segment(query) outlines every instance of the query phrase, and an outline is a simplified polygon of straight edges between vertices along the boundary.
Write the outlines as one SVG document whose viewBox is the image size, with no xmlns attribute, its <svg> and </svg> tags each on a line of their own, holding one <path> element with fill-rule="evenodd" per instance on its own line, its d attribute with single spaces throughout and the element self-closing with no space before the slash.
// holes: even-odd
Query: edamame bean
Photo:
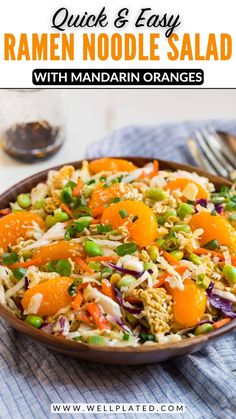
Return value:
<svg viewBox="0 0 236 419">
<path fill-rule="evenodd" d="M 90 256 L 94 256 L 94 257 L 103 255 L 102 254 L 102 251 L 100 247 L 94 242 L 90 240 L 87 240 L 84 245 L 84 249 L 85 253 L 89 255 Z"/>
<path fill-rule="evenodd" d="M 182 219 L 183 219 L 189 215 L 194 213 L 195 211 L 194 207 L 193 206 L 186 203 L 181 203 L 183 204 L 180 204 L 177 210 L 177 215 Z"/>
<path fill-rule="evenodd" d="M 17 201 L 20 206 L 20 207 L 25 209 L 30 207 L 31 203 L 31 199 L 29 194 L 21 194 L 17 197 Z"/>
<path fill-rule="evenodd" d="M 193 253 L 189 255 L 189 260 L 195 264 L 196 265 L 201 265 L 202 263 L 202 262 L 201 258 L 197 255 Z"/>
<path fill-rule="evenodd" d="M 67 213 L 65 212 L 57 212 L 59 213 L 55 213 L 54 218 L 55 222 L 64 222 L 69 220 L 69 217 Z"/>
<path fill-rule="evenodd" d="M 171 233 L 176 232 L 181 232 L 190 233 L 191 231 L 190 226 L 185 224 L 177 224 L 173 226 L 170 231 Z"/>
<path fill-rule="evenodd" d="M 231 265 L 225 265 L 223 269 L 223 273 L 225 276 L 225 277 L 230 283 L 235 284 L 236 282 L 236 267 L 235 267 Z"/>
<path fill-rule="evenodd" d="M 35 315 L 28 315 L 25 320 L 25 322 L 32 326 L 36 328 L 40 328 L 42 326 L 43 322 L 43 318 L 41 316 Z"/>
<path fill-rule="evenodd" d="M 132 285 L 136 280 L 135 278 L 130 275 L 124 275 L 119 281 L 117 284 L 117 287 L 120 289 L 124 287 L 128 287 Z"/>
<path fill-rule="evenodd" d="M 156 261 L 156 260 L 158 256 L 158 252 L 159 254 L 157 247 L 155 246 L 151 246 L 148 250 L 148 252 L 149 256 L 152 261 Z"/>
<path fill-rule="evenodd" d="M 178 250 L 173 250 L 175 251 L 171 251 L 170 253 L 175 259 L 179 261 L 183 258 L 184 254 L 182 251 Z"/>
<path fill-rule="evenodd" d="M 155 188 L 151 188 L 153 189 L 148 189 L 146 192 L 146 196 L 151 199 L 157 201 L 164 201 L 162 200 L 166 199 L 167 195 L 165 191 L 161 189 Z"/>
</svg>

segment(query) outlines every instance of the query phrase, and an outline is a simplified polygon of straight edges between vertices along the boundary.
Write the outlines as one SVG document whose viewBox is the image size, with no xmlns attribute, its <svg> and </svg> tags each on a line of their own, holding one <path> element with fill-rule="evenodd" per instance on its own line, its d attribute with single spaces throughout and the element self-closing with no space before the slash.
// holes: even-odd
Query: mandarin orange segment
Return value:
<svg viewBox="0 0 236 419">
<path fill-rule="evenodd" d="M 39 259 L 42 265 L 47 263 L 53 260 L 66 259 L 82 255 L 82 248 L 81 244 L 75 243 L 68 241 L 62 240 L 52 244 L 39 248 L 34 255 L 33 260 L 36 259 L 35 260 Z"/>
<path fill-rule="evenodd" d="M 137 168 L 133 163 L 128 161 L 124 159 L 104 158 L 100 158 L 89 163 L 89 169 L 92 173 L 96 174 L 103 171 L 120 172 L 124 171 L 125 172 L 130 172 L 136 169 Z"/>
<path fill-rule="evenodd" d="M 140 247 L 144 247 L 153 242 L 157 237 L 157 223 L 156 218 L 153 212 L 148 206 L 143 203 L 129 200 L 126 200 L 118 203 L 112 204 L 104 210 L 101 220 L 102 224 L 111 224 L 114 229 L 118 227 L 127 222 L 128 215 L 130 219 L 136 216 L 139 218 L 134 222 L 130 221 L 127 225 L 130 235 L 130 239 L 135 241 Z M 123 219 L 120 214 L 121 209 L 127 211 L 127 217 Z"/>
<path fill-rule="evenodd" d="M 218 215 L 212 215 L 209 213 L 204 211 L 204 212 L 197 213 L 192 216 L 190 222 L 190 226 L 193 231 L 200 228 L 204 229 L 204 233 L 201 237 L 201 245 L 204 246 L 208 242 L 212 240 L 217 240 L 221 245 L 225 245 L 232 249 L 232 250 L 236 250 L 236 232 L 227 219 L 222 216 Z"/>
<path fill-rule="evenodd" d="M 202 318 L 205 312 L 206 308 L 207 299 L 205 291 L 196 286 L 195 282 L 188 278 L 184 282 L 184 290 L 182 291 L 176 288 L 168 288 L 173 298 L 174 304 L 173 303 L 174 318 L 177 323 L 182 327 L 186 328 L 195 326 Z"/>
<path fill-rule="evenodd" d="M 209 197 L 208 191 L 199 183 L 194 180 L 187 178 L 177 178 L 174 180 L 170 181 L 165 185 L 164 189 L 167 190 L 169 189 L 171 191 L 178 189 L 182 191 L 186 188 L 187 185 L 192 183 L 197 186 L 198 190 L 197 194 L 196 199 L 208 199 Z"/>
<path fill-rule="evenodd" d="M 38 224 L 44 230 L 44 220 L 38 215 L 31 212 L 27 212 L 21 211 L 23 212 L 18 212 L 9 214 L 0 219 L 0 247 L 6 250 L 8 246 L 12 246 L 16 244 L 18 238 L 22 237 L 26 240 L 28 231 L 33 228 L 33 223 Z"/>
<path fill-rule="evenodd" d="M 59 277 L 41 283 L 26 291 L 21 302 L 24 310 L 28 308 L 32 297 L 37 294 L 42 294 L 42 301 L 39 309 L 37 314 L 41 316 L 51 316 L 57 313 L 57 311 L 67 306 L 73 301 L 73 297 L 70 296 L 68 292 L 68 287 L 73 283 L 73 278 L 65 277 Z"/>
<path fill-rule="evenodd" d="M 128 194 L 130 190 L 130 186 L 128 184 L 122 183 L 117 183 L 107 188 L 103 188 L 102 185 L 98 190 L 98 188 L 94 191 L 90 200 L 89 205 L 92 209 L 100 207 L 110 203 L 110 199 L 118 197 L 119 198 L 123 196 Z"/>
</svg>

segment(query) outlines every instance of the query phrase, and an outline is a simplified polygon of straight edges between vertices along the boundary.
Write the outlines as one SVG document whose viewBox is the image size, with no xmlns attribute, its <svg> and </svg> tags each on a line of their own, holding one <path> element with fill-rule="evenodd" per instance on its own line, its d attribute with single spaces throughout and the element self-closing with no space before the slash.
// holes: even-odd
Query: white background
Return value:
<svg viewBox="0 0 236 419">
<path fill-rule="evenodd" d="M 198 90 L 119 90 L 65 90 L 64 109 L 67 128 L 67 141 L 61 151 L 48 161 L 37 163 L 31 165 L 20 163 L 8 157 L 0 149 L 0 192 L 21 179 L 31 174 L 57 164 L 83 158 L 86 148 L 92 147 L 92 143 L 113 131 L 126 125 L 135 124 L 141 125 L 146 124 L 155 125 L 162 122 L 214 118 L 235 118 L 236 112 L 236 90 L 210 90 L 206 89 Z"/>
<path fill-rule="evenodd" d="M 128 32 L 134 32 L 133 22 L 137 17 L 139 9 L 150 6 L 156 14 L 180 14 L 182 25 L 177 29 L 177 34 L 201 32 L 203 53 L 205 50 L 208 33 L 228 33 L 234 36 L 234 43 L 236 43 L 235 28 L 235 0 L 224 1 L 220 0 L 209 1 L 203 0 L 194 1 L 184 0 L 145 0 L 118 0 L 114 1 L 106 0 L 88 0 L 84 1 L 72 0 L 63 1 L 55 0 L 46 1 L 18 0 L 10 0 L 6 2 L 2 1 L 0 17 L 0 47 L 2 44 L 2 34 L 7 32 L 17 34 L 24 32 L 29 33 L 36 32 L 40 33 L 50 32 L 51 20 L 53 14 L 59 7 L 66 6 L 72 13 L 77 14 L 86 11 L 92 12 L 99 11 L 105 4 L 111 23 L 119 9 L 123 7 L 130 7 L 132 23 L 124 29 Z M 145 62 L 134 61 L 130 62 L 115 62 L 111 60 L 104 62 L 81 62 L 81 56 L 79 46 L 76 57 L 77 62 L 30 62 L 3 62 L 3 48 L 0 48 L 0 87 L 32 87 L 31 81 L 32 69 L 37 68 L 62 67 L 87 68 L 101 68 L 105 67 L 110 68 L 136 68 L 140 67 L 147 68 L 172 68 L 194 68 L 199 67 L 205 70 L 205 82 L 204 87 L 236 87 L 236 79 L 235 75 L 236 61 L 235 47 L 233 43 L 233 57 L 230 61 L 218 62 L 214 61 L 206 62 L 171 62 L 165 59 L 165 53 L 167 45 L 162 29 L 155 29 L 163 34 L 160 43 L 160 53 L 163 61 Z M 111 33 L 118 30 L 111 24 L 106 29 L 106 32 Z M 76 29 L 76 37 L 81 37 L 81 29 Z"/>
</svg>

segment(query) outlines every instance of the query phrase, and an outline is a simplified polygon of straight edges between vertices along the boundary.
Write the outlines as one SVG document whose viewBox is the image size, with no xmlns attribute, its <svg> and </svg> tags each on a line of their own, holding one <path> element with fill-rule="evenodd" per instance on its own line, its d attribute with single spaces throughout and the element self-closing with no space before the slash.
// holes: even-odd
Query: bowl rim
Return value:
<svg viewBox="0 0 236 419">
<path fill-rule="evenodd" d="M 214 330 L 208 334 L 195 337 L 187 338 L 183 340 L 171 343 L 156 343 L 133 346 L 118 346 L 96 345 L 84 343 L 67 339 L 59 339 L 29 325 L 22 320 L 16 317 L 0 303 L 0 317 L 4 319 L 11 326 L 20 332 L 27 335 L 32 338 L 45 345 L 56 345 L 58 349 L 72 350 L 91 351 L 111 353 L 124 353 L 128 354 L 165 352 L 166 350 L 173 352 L 179 349 L 194 346 L 208 342 L 220 337 L 226 333 L 236 329 L 236 319 L 232 320 L 224 326 Z M 29 186 L 29 183 L 32 183 L 31 188 L 36 185 L 39 180 L 45 178 L 50 170 L 57 170 L 66 165 L 71 165 L 79 168 L 84 160 L 91 161 L 95 159 L 84 159 L 71 162 L 63 163 L 43 170 L 25 178 L 9 188 L 0 195 L 0 208 L 2 200 L 4 202 L 11 193 L 25 186 Z M 232 185 L 232 183 L 225 178 L 213 175 L 197 167 L 193 166 L 161 159 L 157 158 L 158 162 L 162 165 L 166 166 L 170 165 L 176 170 L 186 170 L 190 172 L 195 172 L 201 175 L 210 178 L 211 182 L 221 184 Z M 143 165 L 156 159 L 152 157 L 126 156 L 122 157 L 112 156 L 114 158 L 119 158 L 126 159 L 132 162 L 140 161 Z"/>
</svg>

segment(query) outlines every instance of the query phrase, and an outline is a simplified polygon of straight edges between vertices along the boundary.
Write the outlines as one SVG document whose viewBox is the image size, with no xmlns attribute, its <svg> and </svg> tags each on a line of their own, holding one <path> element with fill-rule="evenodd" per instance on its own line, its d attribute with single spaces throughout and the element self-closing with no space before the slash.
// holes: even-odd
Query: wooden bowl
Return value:
<svg viewBox="0 0 236 419">
<path fill-rule="evenodd" d="M 14 328 L 18 331 L 41 343 L 43 345 L 52 350 L 65 355 L 89 361 L 107 364 L 145 364 L 163 361 L 178 356 L 189 354 L 199 350 L 217 338 L 236 328 L 236 318 L 221 328 L 215 330 L 209 334 L 187 339 L 176 343 L 166 344 L 161 345 L 157 343 L 150 346 L 128 347 L 111 347 L 90 345 L 72 341 L 58 339 L 30 326 L 10 313 L 7 309 L 0 305 L 0 316 Z M 28 192 L 38 183 L 46 180 L 48 169 L 26 179 L 18 183 L 0 196 L 0 209 L 8 206 L 10 202 L 15 201 L 17 195 L 24 192 Z M 207 173 L 197 168 L 168 161 L 159 160 L 160 169 L 175 170 L 182 169 L 190 172 L 194 171 L 201 175 L 208 177 L 215 185 L 218 190 L 221 185 L 231 185 L 230 182 L 224 179 Z M 137 166 L 141 167 L 154 159 L 148 158 L 135 158 L 126 157 Z M 77 168 L 81 167 L 81 161 L 69 163 Z M 53 168 L 58 169 L 63 165 Z"/>
</svg>

